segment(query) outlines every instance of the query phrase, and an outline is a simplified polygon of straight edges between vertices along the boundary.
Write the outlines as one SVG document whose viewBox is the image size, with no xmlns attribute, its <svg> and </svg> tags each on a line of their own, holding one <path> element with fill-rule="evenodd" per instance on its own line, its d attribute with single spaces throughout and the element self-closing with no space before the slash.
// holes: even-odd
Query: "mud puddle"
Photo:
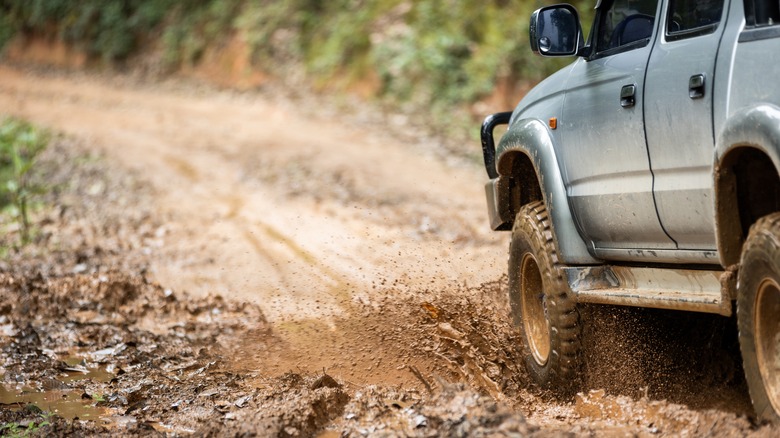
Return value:
<svg viewBox="0 0 780 438">
<path fill-rule="evenodd" d="M 99 408 L 92 401 L 93 397 L 84 393 L 80 394 L 73 390 L 51 390 L 43 391 L 28 387 L 16 388 L 5 385 L 0 385 L 0 404 L 12 410 L 21 411 L 32 404 L 42 412 L 48 412 L 67 420 L 81 419 L 86 420 L 98 420 L 111 414 L 106 408 Z"/>
<path fill-rule="evenodd" d="M 32 405 L 40 409 L 44 412 L 52 413 L 67 420 L 89 420 L 98 421 L 106 424 L 122 421 L 113 417 L 117 413 L 110 409 L 98 405 L 105 401 L 104 394 L 97 393 L 91 394 L 73 389 L 81 383 L 92 382 L 106 384 L 115 378 L 116 374 L 124 371 L 112 365 L 104 365 L 88 364 L 83 357 L 76 356 L 64 357 L 62 363 L 67 366 L 61 367 L 61 373 L 52 380 L 47 381 L 36 387 L 4 384 L 0 385 L 0 405 L 5 405 L 13 410 L 22 410 Z M 4 376 L 0 374 L 0 381 L 5 381 Z"/>
</svg>

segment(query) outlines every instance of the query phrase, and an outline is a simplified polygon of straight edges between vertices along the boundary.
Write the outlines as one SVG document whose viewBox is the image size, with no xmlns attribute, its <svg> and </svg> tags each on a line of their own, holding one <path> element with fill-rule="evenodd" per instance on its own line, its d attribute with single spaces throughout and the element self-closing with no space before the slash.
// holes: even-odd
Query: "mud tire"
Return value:
<svg viewBox="0 0 780 438">
<path fill-rule="evenodd" d="M 515 218 L 509 254 L 509 294 L 513 323 L 519 329 L 523 342 L 523 354 L 526 367 L 534 381 L 540 386 L 561 395 L 569 395 L 577 389 L 580 380 L 581 360 L 581 324 L 575 301 L 559 263 L 548 213 L 542 202 L 535 202 L 522 207 Z"/>
<path fill-rule="evenodd" d="M 737 318 L 740 346 L 746 379 L 755 411 L 760 420 L 780 424 L 780 213 L 774 213 L 759 220 L 751 228 L 742 253 L 738 279 Z"/>
</svg>

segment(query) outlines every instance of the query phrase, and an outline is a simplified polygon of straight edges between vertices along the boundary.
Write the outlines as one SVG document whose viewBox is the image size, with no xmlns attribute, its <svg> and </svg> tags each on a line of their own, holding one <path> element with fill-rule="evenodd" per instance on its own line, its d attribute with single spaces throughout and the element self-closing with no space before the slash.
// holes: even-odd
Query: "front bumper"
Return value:
<svg viewBox="0 0 780 438">
<path fill-rule="evenodd" d="M 508 191 L 503 191 L 499 188 L 502 183 L 502 178 L 498 178 L 488 181 L 485 185 L 485 192 L 487 203 L 488 212 L 491 229 L 495 231 L 502 231 L 511 230 L 513 220 L 510 208 L 510 204 L 508 199 L 503 199 L 503 194 Z"/>
</svg>

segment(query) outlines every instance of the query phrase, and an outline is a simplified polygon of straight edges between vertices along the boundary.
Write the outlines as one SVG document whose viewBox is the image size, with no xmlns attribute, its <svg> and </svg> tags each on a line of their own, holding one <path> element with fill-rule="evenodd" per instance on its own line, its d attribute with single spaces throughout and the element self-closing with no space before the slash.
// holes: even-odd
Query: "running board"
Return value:
<svg viewBox="0 0 780 438">
<path fill-rule="evenodd" d="M 644 268 L 616 266 L 599 266 L 597 267 L 570 267 L 564 268 L 568 282 L 579 303 L 588 303 L 644 307 L 714 313 L 728 316 L 732 315 L 732 293 L 735 289 L 735 276 L 733 271 L 720 271 Z"/>
</svg>

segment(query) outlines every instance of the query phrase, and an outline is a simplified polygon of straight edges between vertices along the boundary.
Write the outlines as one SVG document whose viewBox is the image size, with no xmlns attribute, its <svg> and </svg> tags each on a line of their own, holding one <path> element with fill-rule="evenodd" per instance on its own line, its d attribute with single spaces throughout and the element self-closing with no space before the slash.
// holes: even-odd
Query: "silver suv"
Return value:
<svg viewBox="0 0 780 438">
<path fill-rule="evenodd" d="M 758 418 L 780 423 L 780 133 L 780 64 L 771 57 L 780 55 L 780 4 L 775 0 L 599 0 L 591 33 L 585 41 L 577 12 L 570 4 L 541 8 L 531 16 L 530 48 L 542 56 L 577 56 L 576 60 L 538 85 L 525 96 L 514 111 L 488 116 L 482 127 L 482 147 L 489 180 L 485 186 L 492 229 L 512 231 L 509 259 L 509 287 L 514 321 L 523 334 L 526 365 L 536 381 L 545 388 L 570 389 L 581 365 L 581 325 L 577 303 L 596 303 L 708 312 L 729 316 L 736 313 L 745 373 Z M 492 136 L 495 126 L 509 124 L 497 147 Z"/>
</svg>

